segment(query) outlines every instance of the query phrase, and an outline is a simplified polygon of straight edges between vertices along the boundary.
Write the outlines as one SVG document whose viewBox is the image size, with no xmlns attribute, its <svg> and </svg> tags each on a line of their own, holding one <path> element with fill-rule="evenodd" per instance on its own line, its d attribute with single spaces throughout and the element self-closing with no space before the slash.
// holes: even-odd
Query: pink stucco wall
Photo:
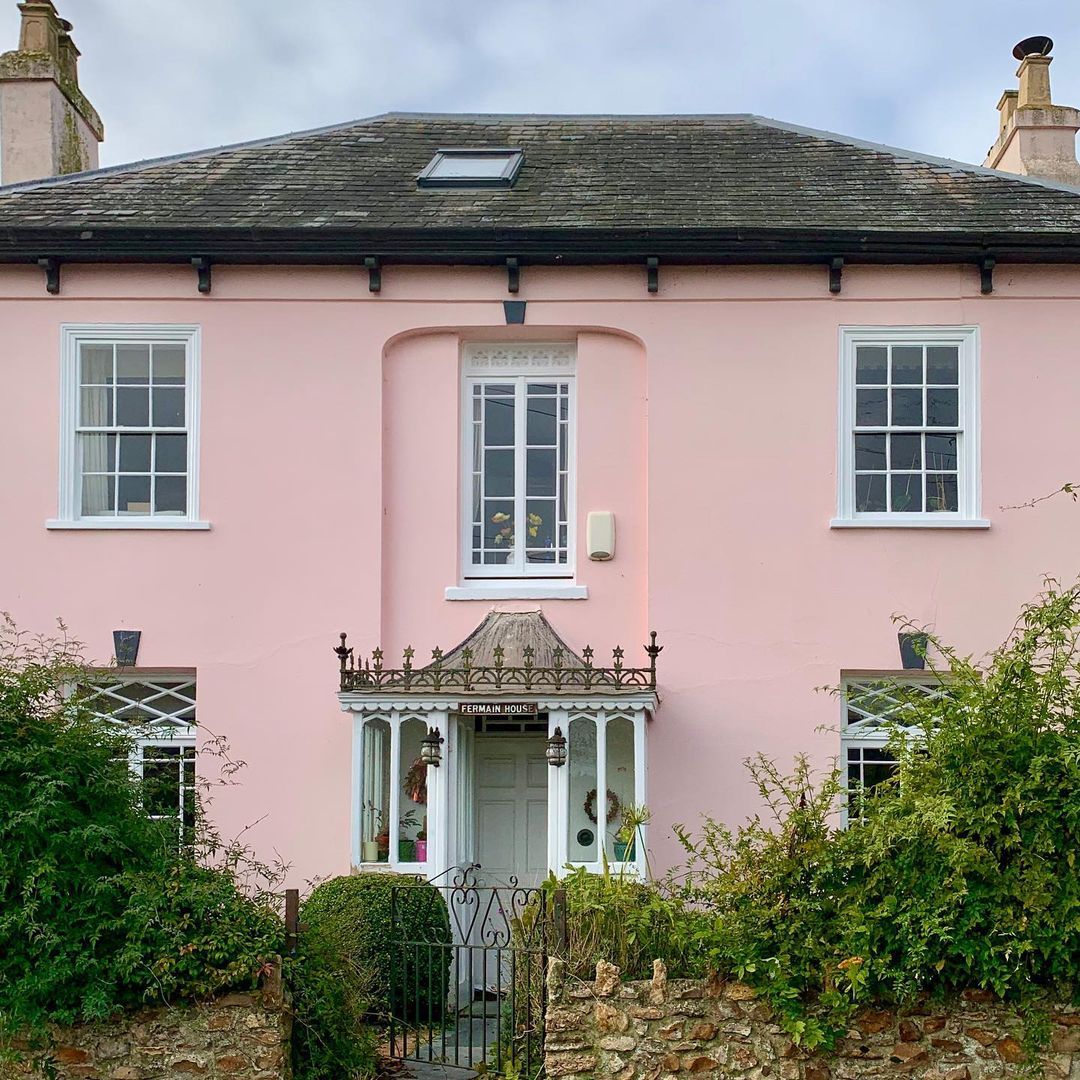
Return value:
<svg viewBox="0 0 1080 1080">
<path fill-rule="evenodd" d="M 672 855 L 669 826 L 707 812 L 734 822 L 757 807 L 740 760 L 758 749 L 785 759 L 807 749 L 822 763 L 837 752 L 835 701 L 813 688 L 836 682 L 842 668 L 895 668 L 898 661 L 893 612 L 928 621 L 965 650 L 982 651 L 1005 634 L 1018 603 L 1035 593 L 1044 573 L 1076 576 L 1080 510 L 1062 497 L 1027 510 L 1003 510 L 1076 479 L 1080 268 L 998 267 L 994 295 L 982 297 L 974 268 L 848 268 L 840 296 L 829 295 L 821 268 L 663 269 L 660 294 L 649 296 L 640 269 L 524 269 L 527 327 L 504 327 L 505 275 L 495 270 L 387 268 L 379 297 L 354 270 L 215 268 L 213 295 L 199 296 L 191 269 L 66 267 L 60 297 L 48 297 L 36 269 L 0 267 L 0 508 L 0 602 L 26 629 L 45 630 L 61 616 L 97 660 L 108 660 L 114 627 L 142 628 L 141 665 L 197 667 L 200 725 L 227 738 L 247 766 L 238 785 L 218 794 L 215 812 L 228 833 L 249 826 L 260 851 L 292 862 L 295 881 L 348 870 L 350 722 L 337 708 L 333 644 L 343 628 L 357 649 L 452 646 L 479 622 L 490 603 L 444 601 L 443 589 L 457 580 L 459 340 L 521 337 L 578 340 L 578 530 L 590 508 L 616 511 L 618 555 L 611 563 L 578 562 L 589 600 L 498 604 L 508 610 L 540 607 L 573 646 L 624 644 L 632 658 L 651 627 L 661 633 L 661 709 L 650 730 L 649 800 L 656 819 L 651 840 L 661 863 Z M 57 511 L 59 326 L 67 322 L 198 323 L 202 328 L 201 515 L 214 526 L 207 532 L 45 531 Z M 983 512 L 990 530 L 834 530 L 839 326 L 977 324 L 981 332 Z"/>
</svg>

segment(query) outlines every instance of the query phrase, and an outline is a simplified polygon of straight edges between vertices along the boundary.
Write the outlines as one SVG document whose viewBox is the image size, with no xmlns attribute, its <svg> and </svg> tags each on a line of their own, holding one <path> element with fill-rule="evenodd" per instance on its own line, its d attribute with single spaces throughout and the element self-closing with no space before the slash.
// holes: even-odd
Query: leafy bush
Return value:
<svg viewBox="0 0 1080 1080">
<path fill-rule="evenodd" d="M 6 619 L 0 627 L 0 853 L 0 1028 L 38 1026 L 47 1019 L 59 1022 L 104 1017 L 124 1001 L 124 989 L 115 978 L 115 959 L 130 931 L 126 918 L 130 874 L 148 867 L 165 842 L 161 828 L 139 811 L 139 794 L 127 767 L 128 742 L 114 728 L 96 719 L 74 699 L 64 697 L 63 688 L 75 680 L 79 670 L 78 648 L 69 642 L 27 638 Z"/>
<path fill-rule="evenodd" d="M 924 733 L 916 739 L 893 729 L 890 745 L 900 763 L 897 776 L 860 802 L 859 822 L 846 830 L 837 828 L 840 775 L 835 768 L 816 778 L 802 757 L 788 777 L 762 756 L 747 763 L 769 813 L 734 830 L 707 819 L 698 831 L 678 829 L 688 862 L 664 880 L 644 887 L 574 874 L 566 882 L 579 959 L 588 964 L 605 951 L 631 973 L 643 976 L 650 951 L 666 959 L 673 974 L 695 974 L 706 968 L 754 983 L 778 1010 L 787 1031 L 808 1045 L 828 1044 L 858 1004 L 874 999 L 903 1002 L 922 990 L 945 993 L 977 985 L 1022 1002 L 1045 989 L 1080 985 L 1080 878 L 1075 867 L 1080 843 L 1080 588 L 1063 589 L 1051 580 L 1040 598 L 1025 607 L 1004 645 L 977 662 L 931 637 L 942 694 L 907 696 L 901 723 Z"/>
<path fill-rule="evenodd" d="M 293 1068 L 296 1080 L 339 1080 L 373 1075 L 376 1069 L 377 1051 L 375 1034 L 364 1022 L 371 993 L 370 978 L 343 959 L 322 938 L 306 927 L 300 937 L 297 954 L 285 961 L 285 977 L 292 994 L 293 1025 L 292 1036 Z"/>
<path fill-rule="evenodd" d="M 243 893 L 235 877 L 226 867 L 201 865 L 185 854 L 172 853 L 149 868 L 127 875 L 130 897 L 124 912 L 125 939 L 115 959 L 116 974 L 130 997 L 155 998 L 165 1001 L 201 999 L 234 988 L 254 988 L 269 961 L 282 951 L 284 934 L 276 896 L 267 892 Z"/>
<path fill-rule="evenodd" d="M 405 1019 L 441 1017 L 447 995 L 451 955 L 449 914 L 439 890 L 407 876 L 384 873 L 369 873 L 331 879 L 316 887 L 301 907 L 305 932 L 322 941 L 344 970 L 362 973 L 370 992 L 368 1008 L 373 1013 Z M 391 921 L 391 891 L 399 886 L 396 903 L 396 926 Z M 400 942 L 421 943 L 401 946 Z"/>
</svg>

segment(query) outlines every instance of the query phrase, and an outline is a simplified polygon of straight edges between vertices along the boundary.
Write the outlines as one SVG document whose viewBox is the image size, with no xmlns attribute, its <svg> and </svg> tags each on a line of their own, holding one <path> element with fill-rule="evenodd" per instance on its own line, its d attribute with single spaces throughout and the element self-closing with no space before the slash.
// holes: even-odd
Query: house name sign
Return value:
<svg viewBox="0 0 1080 1080">
<path fill-rule="evenodd" d="M 473 702 L 471 703 L 461 703 L 459 710 L 460 714 L 476 716 L 534 716 L 538 714 L 537 704 L 533 702 Z"/>
</svg>

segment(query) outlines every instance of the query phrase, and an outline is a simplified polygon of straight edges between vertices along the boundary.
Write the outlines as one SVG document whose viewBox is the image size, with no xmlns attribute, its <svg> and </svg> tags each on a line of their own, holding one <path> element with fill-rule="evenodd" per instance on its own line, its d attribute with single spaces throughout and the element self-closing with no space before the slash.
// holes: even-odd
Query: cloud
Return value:
<svg viewBox="0 0 1080 1080">
<path fill-rule="evenodd" d="M 80 81 L 107 124 L 103 163 L 115 163 L 298 130 L 393 110 L 530 112 L 749 112 L 978 163 L 996 134 L 995 105 L 1001 90 L 1014 83 L 1011 47 L 1021 36 L 1049 32 L 1056 40 L 1055 99 L 1080 105 L 1080 6 L 1065 0 L 907 0 L 903 5 L 886 0 L 625 0 L 319 0 L 57 0 L 83 52 Z M 15 45 L 18 17 L 13 4 L 0 15 L 0 43 Z"/>
</svg>

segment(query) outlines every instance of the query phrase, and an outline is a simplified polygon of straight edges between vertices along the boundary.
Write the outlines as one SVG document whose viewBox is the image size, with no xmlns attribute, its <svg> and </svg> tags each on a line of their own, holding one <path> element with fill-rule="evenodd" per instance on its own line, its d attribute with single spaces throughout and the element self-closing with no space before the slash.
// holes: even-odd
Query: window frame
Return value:
<svg viewBox="0 0 1080 1080">
<path fill-rule="evenodd" d="M 209 529 L 209 524 L 199 518 L 199 422 L 200 416 L 201 332 L 199 326 L 187 324 L 66 324 L 61 327 L 60 426 L 58 516 L 45 524 L 49 529 L 93 529 L 150 530 Z M 187 511 L 185 515 L 149 515 L 83 516 L 81 510 L 81 478 L 79 466 L 79 367 L 80 349 L 83 344 L 145 344 L 183 344 L 186 352 L 184 432 L 187 436 Z"/>
<path fill-rule="evenodd" d="M 837 511 L 831 527 L 988 528 L 991 522 L 981 517 L 981 463 L 979 333 L 977 326 L 841 326 L 840 337 L 837 478 Z M 855 367 L 857 347 L 861 345 L 957 346 L 959 351 L 959 400 L 957 433 L 957 473 L 958 511 L 893 512 L 889 511 L 860 512 L 856 510 L 856 479 L 854 441 L 856 409 Z M 929 430 L 923 425 L 918 429 L 896 426 L 895 431 Z M 881 429 L 889 434 L 894 428 L 888 425 Z"/>
<path fill-rule="evenodd" d="M 446 147 L 437 149 L 432 158 L 417 176 L 417 187 L 424 188 L 472 189 L 479 188 L 510 188 L 514 183 L 523 163 L 524 153 L 520 147 L 490 147 Z M 507 158 L 506 164 L 498 175 L 449 177 L 436 175 L 444 160 L 470 157 Z"/>
<path fill-rule="evenodd" d="M 463 349 L 461 376 L 461 417 L 459 572 L 461 586 L 467 589 L 518 585 L 529 587 L 546 586 L 564 590 L 576 580 L 577 531 L 576 526 L 577 451 L 577 422 L 576 347 L 569 343 L 525 344 L 514 345 L 468 344 Z M 520 421 L 529 382 L 565 382 L 567 386 L 567 434 L 566 461 L 567 483 L 567 562 L 530 564 L 525 558 L 513 564 L 472 564 L 472 468 L 475 428 L 472 418 L 473 387 L 484 383 L 515 383 L 515 515 L 519 501 L 524 511 L 527 501 L 524 485 L 524 469 L 527 429 Z M 554 504 L 558 505 L 558 484 Z M 558 520 L 554 537 L 558 540 Z"/>
<path fill-rule="evenodd" d="M 919 739 L 922 729 L 915 727 L 905 727 L 889 721 L 885 715 L 878 716 L 876 725 L 869 717 L 852 725 L 849 716 L 849 695 L 851 687 L 875 684 L 892 685 L 910 684 L 927 688 L 927 695 L 931 697 L 941 696 L 945 682 L 944 674 L 928 669 L 902 669 L 879 671 L 846 671 L 841 673 L 839 701 L 840 709 L 840 780 L 844 794 L 841 800 L 841 823 L 844 828 L 854 819 L 849 815 L 850 799 L 848 749 L 887 749 L 893 732 L 899 726 L 907 736 Z"/>
<path fill-rule="evenodd" d="M 128 720 L 96 707 L 96 702 L 120 704 L 120 700 L 110 694 L 109 684 L 136 684 L 181 683 L 181 686 L 161 691 L 179 697 L 189 697 L 186 690 L 190 689 L 191 708 L 197 712 L 197 672 L 188 668 L 132 668 L 123 669 L 109 668 L 90 669 L 93 680 L 88 686 L 96 691 L 87 698 L 86 703 L 96 716 L 130 735 L 129 770 L 141 782 L 144 778 L 149 750 L 178 749 L 178 799 L 176 819 L 183 829 L 185 822 L 187 784 L 184 780 L 185 752 L 190 752 L 194 776 L 193 795 L 198 795 L 198 776 L 197 718 L 194 714 L 189 720 L 176 719 L 175 723 L 161 723 L 165 718 L 175 714 L 167 713 L 133 730 Z M 153 820 L 167 820 L 171 815 L 147 814 Z M 162 724 L 162 733 L 156 734 L 156 724 Z M 151 752 L 150 763 L 155 763 Z"/>
</svg>

